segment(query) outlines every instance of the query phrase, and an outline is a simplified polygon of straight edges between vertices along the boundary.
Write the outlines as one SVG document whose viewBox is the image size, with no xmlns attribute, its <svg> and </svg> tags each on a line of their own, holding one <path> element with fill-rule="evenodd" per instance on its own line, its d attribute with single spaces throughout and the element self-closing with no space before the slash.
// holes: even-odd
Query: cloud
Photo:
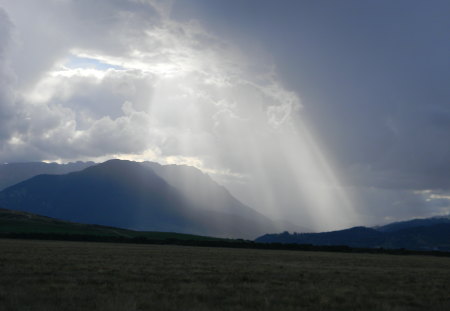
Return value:
<svg viewBox="0 0 450 311">
<path fill-rule="evenodd" d="M 11 126 L 14 116 L 14 110 L 15 94 L 14 89 L 15 77 L 13 72 L 10 67 L 9 61 L 8 59 L 11 53 L 10 49 L 13 41 L 13 26 L 6 12 L 0 8 L 0 104 L 0 151 L 11 133 Z"/>
<path fill-rule="evenodd" d="M 37 62 L 47 63 L 48 55 L 53 56 L 53 63 L 37 74 L 38 78 L 33 85 L 24 88 L 21 100 L 22 131 L 15 136 L 2 155 L 4 161 L 10 161 L 12 155 L 17 156 L 17 150 L 25 145 L 40 157 L 65 159 L 68 155 L 82 157 L 142 152 L 149 148 L 166 157 L 183 155 L 213 157 L 209 152 L 220 148 L 228 127 L 236 125 L 243 136 L 250 124 L 259 130 L 269 131 L 281 125 L 289 118 L 292 110 L 299 106 L 296 95 L 285 91 L 273 77 L 258 76 L 258 80 L 253 78 L 246 60 L 236 48 L 208 33 L 195 21 L 181 23 L 173 21 L 161 13 L 161 8 L 149 2 L 100 2 L 87 12 L 86 4 L 66 0 L 64 5 L 57 3 L 52 8 L 61 15 L 41 25 L 43 34 L 50 28 L 58 28 L 65 20 L 64 26 L 55 35 L 63 34 L 71 40 L 62 40 L 56 52 L 47 54 L 42 61 L 37 54 Z M 93 22 L 95 26 L 85 35 L 83 30 L 84 24 Z M 43 7 L 35 8 L 49 15 L 47 2 Z M 92 64 L 103 64 L 103 68 L 86 65 L 86 59 Z M 24 32 L 30 30 L 30 25 L 26 24 L 20 30 Z M 75 17 L 64 15 L 71 11 Z M 23 50 L 29 43 L 24 41 Z"/>
</svg>

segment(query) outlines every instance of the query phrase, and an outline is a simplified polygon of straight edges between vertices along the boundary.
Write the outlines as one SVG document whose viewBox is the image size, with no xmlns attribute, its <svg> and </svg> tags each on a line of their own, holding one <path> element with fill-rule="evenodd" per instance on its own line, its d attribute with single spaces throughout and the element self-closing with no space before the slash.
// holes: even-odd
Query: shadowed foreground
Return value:
<svg viewBox="0 0 450 311">
<path fill-rule="evenodd" d="M 312 310 L 422 310 L 450 310 L 450 259 L 430 256 L 406 256 L 310 252 L 215 248 L 176 246 L 42 241 L 4 240 L 0 241 L 0 310 L 207 310 L 297 310 L 301 308 Z"/>
</svg>

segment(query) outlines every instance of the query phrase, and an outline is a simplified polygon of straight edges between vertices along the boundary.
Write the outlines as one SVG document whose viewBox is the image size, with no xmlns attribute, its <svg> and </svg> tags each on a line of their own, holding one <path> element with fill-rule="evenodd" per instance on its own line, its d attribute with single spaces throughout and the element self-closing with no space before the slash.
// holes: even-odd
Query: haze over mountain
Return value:
<svg viewBox="0 0 450 311">
<path fill-rule="evenodd" d="M 155 173 L 180 192 L 185 200 L 196 206 L 205 208 L 210 211 L 223 212 L 233 215 L 239 215 L 249 219 L 258 218 L 262 215 L 251 208 L 243 204 L 233 196 L 230 193 L 226 188 L 218 184 L 206 174 L 193 167 L 185 165 L 163 165 L 153 162 L 143 162 L 142 165 L 151 168 Z M 296 227 L 286 222 L 281 222 L 280 226 Z"/>
<path fill-rule="evenodd" d="M 38 162 L 7 163 L 0 165 L 0 191 L 10 186 L 40 174 L 65 174 L 70 172 L 79 171 L 96 163 L 93 162 L 72 162 L 65 164 Z"/>
<path fill-rule="evenodd" d="M 277 226 L 274 222 L 243 204 L 229 194 L 227 190 L 217 184 L 206 175 L 194 168 L 183 166 L 162 166 L 155 163 L 142 163 L 119 160 L 111 160 L 80 171 L 62 175 L 39 175 L 3 190 L 0 194 L 0 204 L 9 209 L 25 211 L 65 220 L 91 224 L 97 224 L 141 230 L 168 231 L 215 236 L 253 238 L 264 233 L 276 230 Z"/>
</svg>

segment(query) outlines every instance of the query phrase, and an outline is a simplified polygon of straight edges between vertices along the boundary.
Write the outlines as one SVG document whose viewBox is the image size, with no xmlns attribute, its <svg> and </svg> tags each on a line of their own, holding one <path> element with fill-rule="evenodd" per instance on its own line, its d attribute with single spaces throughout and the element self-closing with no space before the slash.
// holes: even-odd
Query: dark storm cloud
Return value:
<svg viewBox="0 0 450 311">
<path fill-rule="evenodd" d="M 450 57 L 450 20 L 448 16 L 450 5 L 448 1 L 287 1 L 280 2 L 268 1 L 251 2 L 192 1 L 187 5 L 181 0 L 174 9 L 179 18 L 201 15 L 210 25 L 225 35 L 232 36 L 245 45 L 243 38 L 255 38 L 272 55 L 285 82 L 299 93 L 306 108 L 302 111 L 342 167 L 352 172 L 361 168 L 365 171 L 385 172 L 385 184 L 408 189 L 419 189 L 428 187 L 449 189 L 448 176 L 450 172 L 450 142 L 448 138 L 450 131 Z M 378 186 L 381 180 L 373 177 L 373 183 Z M 370 184 L 372 177 L 369 173 L 366 183 Z M 196 10 L 192 9 L 191 3 L 197 4 Z"/>
<path fill-rule="evenodd" d="M 173 15 L 180 19 L 197 17 L 217 32 L 237 42 L 244 48 L 251 51 L 255 46 L 263 49 L 270 55 L 286 85 L 301 96 L 304 107 L 302 117 L 317 134 L 342 175 L 343 181 L 360 198 L 358 210 L 367 210 L 367 222 L 383 221 L 382 215 L 397 218 L 404 218 L 449 212 L 450 202 L 448 198 L 434 199 L 420 190 L 430 190 L 435 193 L 450 192 L 450 35 L 449 2 L 444 0 L 422 1 L 327 1 L 210 1 L 195 0 L 187 2 L 177 1 Z"/>
</svg>

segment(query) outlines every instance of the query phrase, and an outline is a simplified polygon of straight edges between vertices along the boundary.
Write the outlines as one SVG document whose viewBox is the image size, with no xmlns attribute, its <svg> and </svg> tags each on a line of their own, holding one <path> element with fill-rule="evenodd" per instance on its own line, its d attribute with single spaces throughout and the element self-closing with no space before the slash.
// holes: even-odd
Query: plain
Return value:
<svg viewBox="0 0 450 311">
<path fill-rule="evenodd" d="M 171 310 L 412 310 L 450 310 L 450 258 L 440 257 L 408 255 L 362 254 L 197 247 L 165 245 L 145 245 L 81 242 L 13 240 L 0 239 L 0 310 L 6 310 Z"/>
</svg>

